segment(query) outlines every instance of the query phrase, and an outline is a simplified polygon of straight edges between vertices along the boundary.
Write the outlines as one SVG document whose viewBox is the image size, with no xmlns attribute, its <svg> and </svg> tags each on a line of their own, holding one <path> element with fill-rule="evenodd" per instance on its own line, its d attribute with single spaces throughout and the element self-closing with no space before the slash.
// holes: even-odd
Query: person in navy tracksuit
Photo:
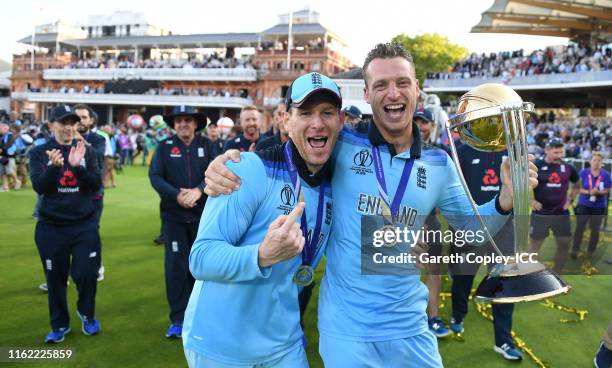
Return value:
<svg viewBox="0 0 612 368">
<path fill-rule="evenodd" d="M 195 132 L 204 128 L 206 124 L 205 114 L 198 113 L 190 106 L 177 106 L 172 115 L 164 116 L 164 120 L 175 130 L 176 134 L 160 142 L 156 149 L 150 166 L 149 177 L 152 185 L 161 197 L 160 210 L 162 225 L 162 232 L 165 245 L 165 278 L 167 299 L 170 307 L 170 316 L 171 324 L 166 333 L 167 338 L 181 338 L 184 314 L 195 279 L 190 274 L 188 260 L 191 247 L 196 237 L 200 219 L 207 196 L 203 194 L 204 188 L 204 173 L 214 156 L 213 145 L 209 140 Z"/>
<path fill-rule="evenodd" d="M 76 139 L 84 139 L 93 149 L 95 153 L 100 176 L 102 177 L 103 173 L 104 156 L 106 145 L 105 139 L 91 130 L 91 128 L 95 123 L 95 112 L 88 105 L 80 104 L 73 107 L 74 112 L 80 119 L 76 126 L 77 134 Z M 104 189 L 102 185 L 99 190 L 92 194 L 92 198 L 97 221 L 98 231 L 102 212 Z M 101 262 L 97 281 L 101 281 L 104 277 L 104 267 Z M 48 287 L 46 283 L 42 283 L 38 288 L 44 291 L 48 291 Z M 34 212 L 38 212 L 38 202 Z M 101 248 L 100 250 L 100 260 L 101 258 Z"/>
<path fill-rule="evenodd" d="M 500 193 L 501 186 L 501 165 L 507 155 L 507 151 L 499 152 L 482 152 L 464 144 L 457 149 L 459 160 L 467 185 L 476 204 L 480 205 L 490 200 Z M 464 329 L 463 321 L 468 312 L 468 301 L 472 286 L 480 264 L 466 263 L 453 263 L 450 268 L 452 275 L 452 317 L 450 326 L 454 333 L 462 333 Z M 500 354 L 507 360 L 522 360 L 522 355 L 515 345 L 511 335 L 514 304 L 492 304 L 492 310 L 495 342 L 494 351 Z M 512 254 L 514 244 L 513 221 L 508 221 L 505 225 L 494 237 L 494 241 L 505 255 Z M 490 255 L 494 253 L 490 242 L 478 247 L 467 245 L 460 247 L 452 244 L 451 253 L 465 254 L 472 253 L 479 255 Z"/>
<path fill-rule="evenodd" d="M 92 195 L 102 186 L 96 155 L 93 149 L 82 141 L 76 140 L 76 124 L 79 118 L 69 106 L 59 106 L 52 111 L 51 120 L 54 137 L 47 142 L 30 150 L 30 174 L 33 188 L 42 198 L 35 234 L 35 240 L 43 265 L 48 286 L 48 299 L 52 331 L 45 337 L 45 342 L 54 343 L 63 341 L 65 334 L 70 331 L 69 316 L 67 301 L 67 283 L 69 271 L 76 284 L 78 292 L 77 313 L 83 322 L 82 329 L 86 335 L 94 335 L 100 331 L 100 325 L 95 316 L 95 302 L 98 271 L 100 264 L 100 241 Z"/>
<path fill-rule="evenodd" d="M 95 151 L 101 178 L 103 176 L 104 164 L 104 156 L 106 148 L 106 139 L 92 130 L 96 125 L 97 115 L 90 106 L 83 104 L 74 105 L 74 112 L 79 116 L 80 120 L 77 126 L 77 130 L 81 136 Z M 92 198 L 95 210 L 98 228 L 99 230 L 103 207 L 104 188 L 102 185 L 99 190 L 94 193 Z M 104 267 L 101 261 L 98 277 L 98 281 L 102 281 L 104 278 Z"/>
</svg>

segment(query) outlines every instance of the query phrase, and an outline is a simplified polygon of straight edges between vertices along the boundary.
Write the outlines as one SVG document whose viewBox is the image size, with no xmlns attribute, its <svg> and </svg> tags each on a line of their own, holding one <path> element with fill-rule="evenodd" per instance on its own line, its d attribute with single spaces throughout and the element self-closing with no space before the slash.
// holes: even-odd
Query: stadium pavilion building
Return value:
<svg viewBox="0 0 612 368">
<path fill-rule="evenodd" d="M 247 104 L 255 104 L 269 111 L 283 99 L 291 81 L 298 76 L 311 71 L 332 75 L 352 69 L 353 64 L 345 55 L 346 44 L 340 37 L 320 23 L 318 12 L 307 9 L 291 14 L 280 15 L 278 24 L 259 33 L 236 33 L 176 35 L 148 23 L 142 13 L 119 12 L 109 16 L 93 16 L 85 23 L 78 26 L 70 26 L 60 22 L 36 27 L 35 34 L 22 39 L 17 42 L 35 46 L 38 52 L 14 55 L 11 76 L 11 109 L 37 120 L 46 120 L 50 109 L 57 104 L 87 103 L 95 109 L 102 121 L 124 122 L 130 114 L 137 113 L 145 118 L 166 112 L 176 105 L 184 104 L 196 106 L 213 121 L 224 115 L 235 120 L 241 107 Z M 349 81 L 350 88 L 362 88 Z"/>
</svg>

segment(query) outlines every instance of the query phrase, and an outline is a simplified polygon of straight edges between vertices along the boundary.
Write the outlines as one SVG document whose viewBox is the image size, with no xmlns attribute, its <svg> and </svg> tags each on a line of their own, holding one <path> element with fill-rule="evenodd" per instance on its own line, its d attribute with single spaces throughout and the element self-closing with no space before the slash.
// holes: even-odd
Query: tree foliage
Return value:
<svg viewBox="0 0 612 368">
<path fill-rule="evenodd" d="M 415 64 L 417 77 L 422 84 L 428 72 L 445 72 L 450 67 L 467 56 L 468 50 L 461 46 L 450 42 L 447 37 L 443 37 L 437 33 L 427 33 L 412 37 L 402 34 L 395 36 L 392 40 L 392 42 L 398 43 L 405 47 L 412 55 Z"/>
</svg>

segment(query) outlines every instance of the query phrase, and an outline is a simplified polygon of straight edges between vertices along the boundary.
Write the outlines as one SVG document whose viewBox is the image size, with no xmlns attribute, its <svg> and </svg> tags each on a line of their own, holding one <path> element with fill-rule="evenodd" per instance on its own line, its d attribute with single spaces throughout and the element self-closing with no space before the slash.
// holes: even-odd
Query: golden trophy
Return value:
<svg viewBox="0 0 612 368">
<path fill-rule="evenodd" d="M 468 188 L 460 166 L 456 148 L 452 138 L 452 132 L 458 133 L 462 142 L 480 151 L 497 152 L 507 150 L 513 189 L 514 237 L 514 255 L 518 255 L 519 246 L 524 249 L 528 246 L 530 225 L 530 199 L 528 157 L 528 149 L 525 122 L 531 114 L 535 114 L 534 103 L 524 102 L 514 90 L 503 84 L 487 83 L 474 88 L 459 98 L 457 114 L 448 121 L 446 129 L 449 137 L 452 155 L 462 183 L 476 215 L 482 226 L 494 251 L 501 256 L 507 256 L 502 253 L 487 229 Z M 533 263 L 521 262 L 513 256 L 513 260 L 507 264 L 499 264 L 494 267 L 480 284 L 475 294 L 476 302 L 511 303 L 539 300 L 568 292 L 570 287 L 554 273 L 539 262 Z"/>
</svg>

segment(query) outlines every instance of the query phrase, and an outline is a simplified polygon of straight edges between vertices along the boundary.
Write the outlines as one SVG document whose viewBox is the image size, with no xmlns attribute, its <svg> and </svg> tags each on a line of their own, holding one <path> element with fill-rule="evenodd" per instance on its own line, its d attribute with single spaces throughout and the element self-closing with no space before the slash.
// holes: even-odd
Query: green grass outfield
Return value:
<svg viewBox="0 0 612 368">
<path fill-rule="evenodd" d="M 151 188 L 144 167 L 127 168 L 124 174 L 118 176 L 116 189 L 107 190 L 102 223 L 103 259 L 107 277 L 99 284 L 97 298 L 97 315 L 103 325 L 101 334 L 94 337 L 83 336 L 75 311 L 76 290 L 72 282 L 68 291 L 73 330 L 59 347 L 73 347 L 77 352 L 72 362 L 56 363 L 47 362 L 14 364 L 19 367 L 69 366 L 74 367 L 186 367 L 180 341 L 168 341 L 163 335 L 168 325 L 168 309 L 165 299 L 163 271 L 163 247 L 153 245 L 152 241 L 159 233 L 158 197 Z M 29 185 L 21 191 L 0 194 L 0 347 L 41 347 L 43 338 L 49 330 L 46 294 L 37 289 L 44 280 L 40 260 L 33 240 L 35 221 L 30 217 L 36 197 Z M 538 303 L 519 304 L 514 316 L 514 329 L 538 357 L 553 367 L 590 367 L 600 339 L 612 317 L 612 276 L 565 276 L 573 287 L 571 294 L 554 299 L 563 305 L 588 310 L 587 319 L 578 323 L 559 323 L 560 318 L 575 319 L 573 314 L 543 307 Z M 479 315 L 471 303 L 466 322 L 465 342 L 449 339 L 440 341 L 440 350 L 446 367 L 505 367 L 518 365 L 506 361 L 492 351 L 493 341 L 492 324 Z M 316 309 L 318 287 L 307 312 L 308 357 L 312 367 L 322 367 L 317 351 Z M 448 321 L 451 301 L 447 299 L 441 310 L 442 317 Z M 520 366 L 535 367 L 534 363 L 527 358 Z M 549 240 L 543 247 L 552 252 L 552 244 Z M 611 241 L 609 232 L 602 241 Z M 612 257 L 612 252 L 608 246 L 607 257 Z"/>
</svg>

